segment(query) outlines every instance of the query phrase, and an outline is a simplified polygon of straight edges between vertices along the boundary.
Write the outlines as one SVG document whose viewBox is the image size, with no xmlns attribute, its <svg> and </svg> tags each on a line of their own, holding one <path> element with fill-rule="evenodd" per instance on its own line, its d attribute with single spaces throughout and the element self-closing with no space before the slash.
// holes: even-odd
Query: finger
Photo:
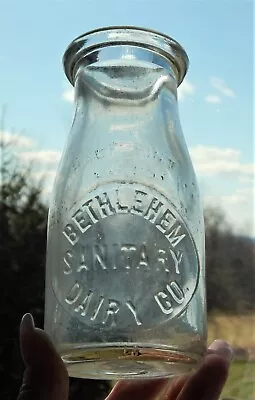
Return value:
<svg viewBox="0 0 255 400">
<path fill-rule="evenodd" d="M 164 399 L 169 400 L 176 400 L 183 387 L 186 383 L 190 377 L 191 376 L 186 374 L 179 377 L 175 378 L 172 380 L 170 382 L 165 392 L 165 394 Z"/>
<path fill-rule="evenodd" d="M 106 400 L 154 400 L 160 393 L 165 387 L 167 383 L 167 379 L 155 379 L 153 380 L 146 380 L 133 382 L 129 381 L 121 381 L 117 383 L 109 395 Z"/>
<path fill-rule="evenodd" d="M 213 342 L 209 349 L 215 353 L 207 354 L 199 370 L 188 379 L 182 382 L 183 388 L 180 384 L 176 389 L 175 398 L 171 387 L 169 390 L 166 397 L 167 400 L 171 400 L 175 399 L 180 400 L 189 400 L 193 399 L 200 400 L 218 400 L 219 397 L 227 378 L 229 367 L 232 357 L 232 351 L 228 344 L 218 339 L 217 341 Z M 178 395 L 178 387 L 180 391 Z"/>
<path fill-rule="evenodd" d="M 122 381 L 118 382 L 106 400 L 134 400 L 138 399 L 147 400 L 153 399 L 157 396 L 159 396 L 160 392 L 163 392 L 169 382 L 167 379 L 159 379 L 153 380 L 139 382 L 135 381 Z M 169 388 L 166 393 L 166 399 L 171 400 L 175 400 L 178 396 L 184 386 L 188 381 L 190 379 L 190 375 L 183 375 L 183 376 L 173 379 Z M 208 349 L 207 355 L 205 359 L 210 355 L 215 354 L 219 356 L 224 359 L 224 357 L 229 358 L 229 347 L 224 341 L 218 340 L 213 343 Z"/>
<path fill-rule="evenodd" d="M 26 366 L 23 381 L 18 400 L 67 400 L 68 396 L 68 374 L 64 365 L 60 357 L 56 351 L 47 334 L 43 331 L 34 327 L 33 319 L 30 314 L 26 314 L 22 320 L 20 328 L 20 342 L 22 355 Z"/>
<path fill-rule="evenodd" d="M 215 354 L 222 357 L 227 359 L 228 360 L 232 353 L 232 351 L 227 343 L 221 340 L 216 340 L 211 344 L 207 350 L 207 353 L 203 362 L 199 369 L 196 373 L 200 372 L 201 367 L 202 369 L 205 361 L 206 362 L 209 355 L 211 355 Z M 185 385 L 191 377 L 191 374 L 187 374 L 176 378 L 172 380 L 168 388 L 166 394 L 167 392 L 166 398 L 169 399 L 174 400 L 178 398 L 178 396 Z"/>
</svg>

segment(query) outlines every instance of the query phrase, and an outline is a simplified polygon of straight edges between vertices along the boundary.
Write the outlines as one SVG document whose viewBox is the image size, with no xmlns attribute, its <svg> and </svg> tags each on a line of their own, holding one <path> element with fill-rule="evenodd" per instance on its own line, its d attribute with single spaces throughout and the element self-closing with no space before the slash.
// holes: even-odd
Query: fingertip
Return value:
<svg viewBox="0 0 255 400">
<path fill-rule="evenodd" d="M 31 314 L 30 313 L 26 313 L 22 318 L 20 325 L 20 331 L 21 335 L 24 334 L 33 332 L 35 328 L 34 320 Z"/>
<path fill-rule="evenodd" d="M 229 343 L 222 339 L 216 339 L 209 345 L 209 349 L 216 350 L 219 348 L 221 348 L 230 347 Z"/>
<path fill-rule="evenodd" d="M 27 367 L 30 363 L 30 361 L 34 356 L 33 352 L 31 350 L 32 345 L 33 347 L 35 332 L 35 326 L 33 318 L 31 314 L 27 313 L 22 317 L 20 325 L 20 345 L 22 357 L 25 364 Z"/>
<path fill-rule="evenodd" d="M 233 350 L 229 344 L 225 341 L 221 339 L 217 339 L 209 346 L 209 350 L 210 350 L 215 354 L 221 357 L 230 364 L 233 358 Z"/>
<path fill-rule="evenodd" d="M 206 398 L 214 399 L 218 399 L 226 382 L 228 376 L 230 364 L 225 358 L 218 354 L 214 353 L 215 354 L 208 354 L 205 358 L 199 369 L 193 374 L 189 378 L 182 388 L 178 397 L 178 400 L 199 399 L 205 398 L 205 394 L 207 394 Z M 171 400 L 171 397 L 167 397 L 167 399 Z"/>
<path fill-rule="evenodd" d="M 33 317 L 29 314 L 25 314 L 22 319 L 20 326 L 20 344 L 22 356 L 26 367 L 24 378 L 24 383 L 21 389 L 20 395 L 17 399 L 38 399 L 38 393 L 42 394 L 39 398 L 51 400 L 56 399 L 67 400 L 68 396 L 68 373 L 62 360 L 46 332 L 34 326 Z"/>
</svg>

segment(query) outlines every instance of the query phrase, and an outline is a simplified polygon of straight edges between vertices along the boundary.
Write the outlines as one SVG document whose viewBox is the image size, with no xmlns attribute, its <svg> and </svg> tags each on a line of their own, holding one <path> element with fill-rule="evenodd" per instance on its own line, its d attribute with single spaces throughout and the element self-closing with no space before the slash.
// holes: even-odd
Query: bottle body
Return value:
<svg viewBox="0 0 255 400">
<path fill-rule="evenodd" d="M 49 214 L 47 256 L 45 327 L 65 362 L 71 376 L 111 379 L 130 378 L 148 378 L 177 375 L 194 369 L 204 354 L 206 343 L 204 264 L 204 235 L 203 218 L 195 175 L 181 130 L 176 99 L 177 84 L 173 71 L 169 68 L 135 57 L 137 49 L 121 44 L 122 57 L 106 60 L 97 59 L 90 65 L 78 67 L 75 77 L 76 106 L 74 120 L 68 142 L 59 167 Z"/>
</svg>

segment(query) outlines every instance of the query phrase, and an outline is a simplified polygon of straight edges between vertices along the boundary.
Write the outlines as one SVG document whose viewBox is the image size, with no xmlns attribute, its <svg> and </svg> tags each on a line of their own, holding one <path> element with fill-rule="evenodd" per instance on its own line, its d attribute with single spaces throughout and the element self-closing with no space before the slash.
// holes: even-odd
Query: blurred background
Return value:
<svg viewBox="0 0 255 400">
<path fill-rule="evenodd" d="M 0 266 L 1 270 L 0 289 L 0 397 L 7 400 L 15 400 L 21 380 L 23 365 L 19 352 L 18 333 L 20 319 L 25 312 L 32 312 L 38 327 L 43 327 L 45 252 L 48 203 L 57 166 L 71 125 L 73 110 L 73 91 L 64 74 L 61 59 L 68 44 L 77 36 L 91 29 L 111 25 L 134 25 L 155 29 L 173 37 L 183 45 L 190 58 L 190 67 L 186 78 L 179 89 L 179 108 L 184 133 L 199 180 L 205 206 L 209 341 L 220 337 L 230 342 L 235 347 L 235 359 L 222 399 L 255 400 L 255 284 L 254 171 L 253 105 L 253 0 L 127 0 L 123 1 L 111 0 L 40 0 L 0 0 L 0 143 L 1 153 L 0 176 Z M 85 398 L 85 394 L 91 400 L 104 399 L 109 390 L 109 383 L 71 379 L 70 399 Z"/>
</svg>

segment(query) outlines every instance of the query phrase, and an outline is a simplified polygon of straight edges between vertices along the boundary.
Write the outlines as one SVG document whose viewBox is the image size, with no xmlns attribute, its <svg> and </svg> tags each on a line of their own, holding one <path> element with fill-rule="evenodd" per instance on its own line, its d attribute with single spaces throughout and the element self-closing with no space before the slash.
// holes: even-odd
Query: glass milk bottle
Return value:
<svg viewBox="0 0 255 400">
<path fill-rule="evenodd" d="M 178 113 L 177 90 L 187 71 L 188 59 L 184 49 L 173 39 L 157 32 L 133 27 L 109 27 L 90 32 L 79 37 L 70 44 L 64 55 L 64 67 L 66 75 L 75 89 L 75 112 L 70 134 L 58 169 L 51 201 L 48 224 L 45 327 L 66 364 L 70 376 L 97 379 L 150 378 L 179 375 L 195 369 L 203 357 L 206 346 L 206 317 L 203 214 L 195 175 L 182 131 Z"/>
</svg>

